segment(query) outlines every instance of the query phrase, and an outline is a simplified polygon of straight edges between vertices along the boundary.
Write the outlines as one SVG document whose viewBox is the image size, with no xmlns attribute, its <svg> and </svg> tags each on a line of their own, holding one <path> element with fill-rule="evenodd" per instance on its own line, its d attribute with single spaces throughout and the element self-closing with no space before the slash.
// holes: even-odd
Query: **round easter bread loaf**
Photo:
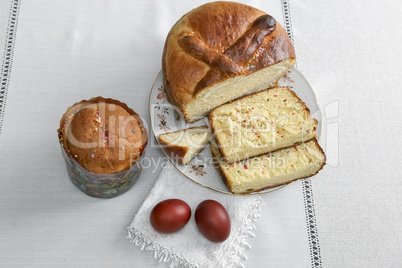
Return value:
<svg viewBox="0 0 402 268">
<path fill-rule="evenodd" d="M 133 165 L 142 154 L 147 142 L 147 132 L 140 117 L 131 109 L 127 105 L 116 100 L 99 97 L 79 102 L 67 109 L 60 122 L 60 129 L 58 129 L 60 142 L 68 156 L 73 158 L 83 167 L 97 173 L 114 173 L 129 169 Z"/>
<path fill-rule="evenodd" d="M 164 85 L 168 100 L 175 106 L 179 108 L 187 122 L 194 122 L 204 117 L 214 108 L 233 99 L 273 86 L 295 63 L 295 52 L 292 44 L 284 29 L 273 17 L 258 9 L 239 3 L 219 1 L 205 4 L 194 9 L 183 16 L 172 28 L 168 34 L 165 44 L 162 59 L 162 64 Z"/>
</svg>

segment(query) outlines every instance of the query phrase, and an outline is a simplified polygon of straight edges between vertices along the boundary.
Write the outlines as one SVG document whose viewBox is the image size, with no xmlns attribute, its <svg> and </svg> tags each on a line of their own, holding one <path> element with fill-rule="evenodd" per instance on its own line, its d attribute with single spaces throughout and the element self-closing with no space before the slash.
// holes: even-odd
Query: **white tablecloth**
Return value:
<svg viewBox="0 0 402 268">
<path fill-rule="evenodd" d="M 88 197 L 77 190 L 67 177 L 58 144 L 56 131 L 60 117 L 68 106 L 77 101 L 99 95 L 115 98 L 125 102 L 149 122 L 147 102 L 150 88 L 161 66 L 161 56 L 165 37 L 170 28 L 184 13 L 206 1 L 123 1 L 99 1 L 1 0 L 0 5 L 0 181 L 0 265 L 9 266 L 17 265 L 42 267 L 75 266 L 167 267 L 153 259 L 152 253 L 140 251 L 126 240 L 126 228 L 153 185 L 161 167 L 151 167 L 144 170 L 138 183 L 127 193 L 115 199 L 103 200 Z M 256 0 L 241 1 L 270 13 L 284 26 L 294 41 L 299 68 L 313 87 L 323 114 L 324 131 L 321 142 L 328 156 L 327 166 L 315 177 L 308 181 L 294 183 L 277 192 L 262 196 L 267 204 L 257 225 L 256 237 L 249 240 L 252 249 L 247 251 L 246 267 L 402 267 L 402 213 L 401 176 L 399 171 L 402 166 L 401 145 L 402 79 L 401 49 L 402 33 L 399 28 L 402 4 L 395 1 L 334 1 Z M 275 202 L 285 203 L 295 211 L 278 226 L 274 219 L 284 215 Z M 159 148 L 148 146 L 147 156 L 156 159 L 163 156 Z"/>
</svg>

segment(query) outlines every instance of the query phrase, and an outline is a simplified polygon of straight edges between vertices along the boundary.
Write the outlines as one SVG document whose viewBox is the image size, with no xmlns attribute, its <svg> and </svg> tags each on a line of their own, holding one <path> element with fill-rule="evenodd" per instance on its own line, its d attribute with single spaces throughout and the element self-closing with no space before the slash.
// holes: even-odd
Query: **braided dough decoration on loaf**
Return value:
<svg viewBox="0 0 402 268">
<path fill-rule="evenodd" d="M 282 27 L 273 17 L 255 8 L 242 4 L 231 2 L 211 2 L 194 9 L 185 15 L 173 26 L 166 39 L 162 60 L 164 86 L 169 101 L 181 110 L 187 122 L 193 122 L 207 115 L 212 109 L 226 102 L 251 93 L 271 86 L 291 68 L 295 62 L 295 53 L 291 41 Z"/>
</svg>

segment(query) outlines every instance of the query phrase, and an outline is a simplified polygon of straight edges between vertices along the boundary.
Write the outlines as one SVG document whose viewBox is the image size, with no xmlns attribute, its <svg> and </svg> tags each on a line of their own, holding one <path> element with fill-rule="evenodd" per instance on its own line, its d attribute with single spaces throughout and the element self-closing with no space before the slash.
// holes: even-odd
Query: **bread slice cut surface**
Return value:
<svg viewBox="0 0 402 268">
<path fill-rule="evenodd" d="M 165 150 L 173 160 L 180 164 L 185 165 L 189 163 L 194 157 L 200 153 L 211 140 L 212 134 L 208 126 L 202 126 L 200 127 L 194 127 L 186 129 L 159 135 L 159 140 Z"/>
<path fill-rule="evenodd" d="M 231 103 L 225 104 L 213 110 L 209 116 L 209 120 L 212 130 L 221 153 L 224 160 L 230 163 L 241 161 L 251 157 L 253 157 L 308 141 L 315 137 L 315 131 L 318 121 L 311 117 L 309 110 L 303 101 L 292 91 L 285 87 L 275 87 L 239 99 Z"/>
<path fill-rule="evenodd" d="M 226 80 L 204 89 L 194 96 L 193 101 L 191 102 L 183 108 L 187 121 L 192 122 L 196 121 L 208 115 L 209 112 L 220 105 L 229 101 L 245 96 L 245 95 L 260 91 L 273 86 L 293 65 L 296 61 L 293 59 L 286 59 L 274 65 L 265 68 L 249 75 L 240 75 Z"/>
<path fill-rule="evenodd" d="M 267 154 L 244 161 L 232 164 L 223 161 L 221 154 L 215 143 L 211 144 L 211 152 L 221 172 L 222 178 L 230 191 L 236 194 L 246 194 L 263 190 L 264 189 L 286 184 L 296 180 L 309 177 L 315 175 L 325 165 L 326 157 L 323 151 L 316 140 L 316 138 L 306 143 L 303 143 L 293 147 L 282 149 L 272 153 Z"/>
</svg>

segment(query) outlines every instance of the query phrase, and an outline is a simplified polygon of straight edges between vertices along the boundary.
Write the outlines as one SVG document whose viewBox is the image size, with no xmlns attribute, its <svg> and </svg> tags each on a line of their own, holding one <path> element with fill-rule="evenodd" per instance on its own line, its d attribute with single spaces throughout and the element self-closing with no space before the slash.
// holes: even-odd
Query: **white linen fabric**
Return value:
<svg viewBox="0 0 402 268">
<path fill-rule="evenodd" d="M 401 101 L 402 67 L 402 31 L 398 30 L 402 11 L 402 2 L 389 0 L 381 1 L 358 1 L 339 0 L 335 1 L 290 1 L 294 39 L 299 69 L 312 85 L 324 113 L 325 132 L 321 143 L 325 148 L 327 156 L 327 166 L 321 172 L 322 179 L 312 179 L 316 219 L 320 245 L 322 263 L 324 267 L 402 267 L 402 223 L 402 182 L 401 178 L 402 154 L 398 152 L 402 147 Z"/>
<path fill-rule="evenodd" d="M 263 203 L 262 196 L 236 196 L 213 192 L 205 187 L 201 187 L 182 175 L 174 166 L 170 164 L 163 169 L 150 193 L 142 205 L 128 229 L 130 241 L 142 249 L 153 251 L 156 259 L 165 262 L 170 262 L 170 267 L 175 267 L 179 265 L 186 267 L 236 267 L 243 266 L 240 260 L 246 258 L 245 250 L 251 247 L 246 240 L 248 236 L 254 236 L 255 227 L 254 222 L 259 218 Z M 221 243 L 213 243 L 208 240 L 198 231 L 194 218 L 195 210 L 199 203 L 207 199 L 215 200 L 224 206 L 228 212 L 231 220 L 231 232 L 227 240 Z M 161 234 L 155 231 L 150 223 L 150 214 L 154 206 L 161 201 L 172 198 L 184 200 L 190 207 L 192 211 L 192 216 L 186 226 L 178 232 L 171 234 Z"/>
<path fill-rule="evenodd" d="M 91 198 L 82 193 L 69 181 L 60 151 L 56 130 L 62 115 L 72 103 L 95 96 L 111 97 L 125 102 L 144 118 L 144 122 L 149 122 L 147 101 L 152 84 L 161 67 L 161 56 L 166 35 L 172 25 L 186 12 L 206 1 L 65 1 L 31 0 L 33 1 L 11 1 L 19 10 L 17 35 L 11 40 L 13 56 L 6 75 L 8 83 L 6 88 L 7 102 L 1 112 L 4 116 L 0 136 L 0 176 L 2 183 L 0 190 L 0 241 L 1 263 L 7 266 L 22 265 L 33 267 L 72 265 L 82 267 L 96 266 L 167 267 L 154 260 L 152 253 L 142 251 L 127 241 L 127 227 L 154 185 L 164 158 L 148 126 L 150 136 L 146 155 L 149 161 L 136 185 L 124 195 L 108 200 Z M 248 260 L 241 262 L 248 267 L 289 266 L 310 267 L 311 259 L 302 183 L 298 182 L 276 192 L 261 196 L 267 205 L 262 208 L 260 221 L 255 222 L 255 238 L 247 240 L 253 250 L 246 250 Z M 283 22 L 281 1 L 243 1 L 268 12 Z M 216 193 L 190 181 L 195 191 L 206 191 L 205 200 Z M 288 258 L 288 252 L 292 252 L 292 258 Z"/>
</svg>

